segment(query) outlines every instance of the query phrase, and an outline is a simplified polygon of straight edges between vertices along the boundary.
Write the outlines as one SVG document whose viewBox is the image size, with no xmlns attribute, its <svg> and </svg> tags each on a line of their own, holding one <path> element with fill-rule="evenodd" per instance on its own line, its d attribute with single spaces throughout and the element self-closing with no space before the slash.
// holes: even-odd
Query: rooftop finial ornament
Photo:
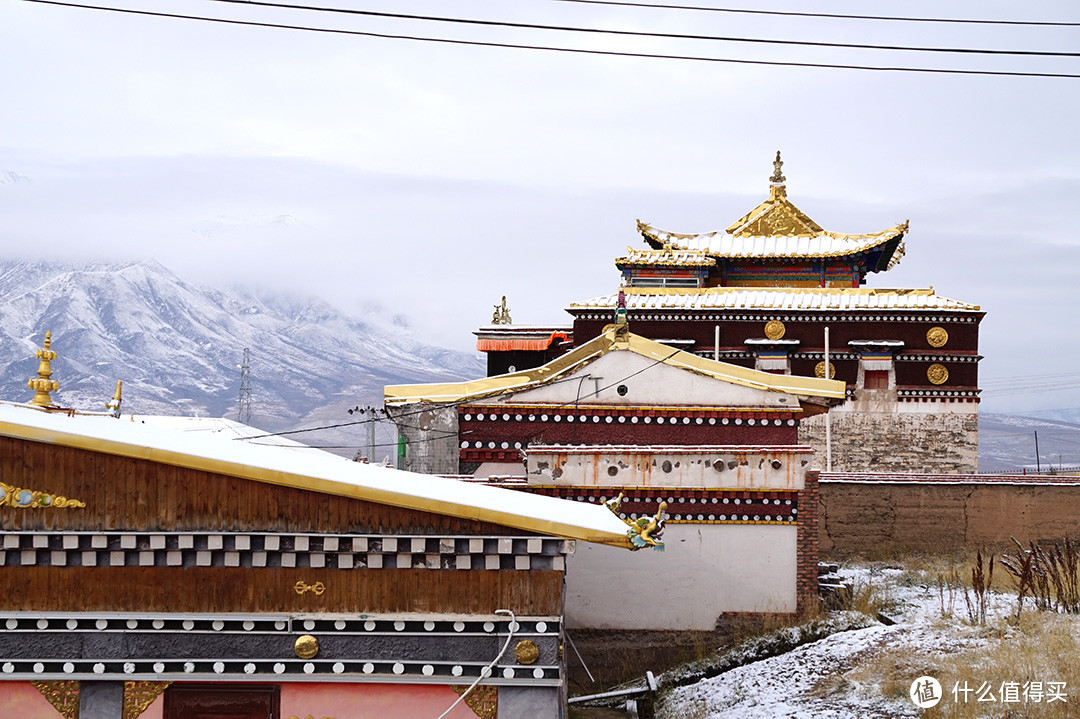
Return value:
<svg viewBox="0 0 1080 719">
<path fill-rule="evenodd" d="M 30 404 L 45 407 L 55 407 L 49 392 L 59 390 L 59 383 L 51 378 L 52 371 L 51 361 L 57 357 L 57 353 L 51 349 L 51 332 L 47 330 L 43 348 L 36 351 L 34 356 L 40 360 L 36 378 L 31 378 L 28 382 L 28 387 L 36 392 L 34 397 L 30 400 Z"/>
<path fill-rule="evenodd" d="M 771 183 L 777 185 L 782 184 L 786 181 L 786 177 L 782 173 L 782 169 L 783 163 L 780 152 L 778 149 L 775 159 L 773 163 L 774 167 L 773 175 L 769 178 Z"/>
<path fill-rule="evenodd" d="M 770 195 L 773 200 L 786 196 L 786 188 L 785 184 L 786 179 L 782 172 L 783 160 L 782 162 L 780 152 L 778 149 L 774 162 L 774 171 L 770 179 Z"/>
<path fill-rule="evenodd" d="M 507 305 L 506 296 L 501 296 L 501 305 L 495 305 L 493 314 L 491 324 L 512 324 L 512 321 L 509 310 Z"/>
<path fill-rule="evenodd" d="M 118 418 L 120 417 L 120 408 L 122 400 L 121 392 L 122 386 L 122 380 L 117 380 L 116 388 L 113 399 L 106 403 L 106 408 L 113 417 Z"/>
</svg>

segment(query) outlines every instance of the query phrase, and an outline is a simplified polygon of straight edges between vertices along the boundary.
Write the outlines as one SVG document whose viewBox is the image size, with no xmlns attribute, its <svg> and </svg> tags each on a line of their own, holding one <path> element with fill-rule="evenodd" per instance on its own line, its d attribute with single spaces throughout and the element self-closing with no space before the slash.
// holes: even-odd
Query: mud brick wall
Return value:
<svg viewBox="0 0 1080 719">
<path fill-rule="evenodd" d="M 926 403 L 927 411 L 863 412 L 834 412 L 832 419 L 832 469 L 836 471 L 859 472 L 961 473 L 977 473 L 977 452 L 978 436 L 976 412 L 930 411 L 932 404 Z M 815 449 L 815 464 L 824 470 L 826 461 L 825 432 L 825 415 L 819 415 L 802 421 L 799 430 L 799 444 L 810 444 Z M 922 404 L 912 406 L 923 408 Z"/>
<path fill-rule="evenodd" d="M 1080 484 L 1058 484 L 1063 478 L 1028 478 L 1022 484 L 989 479 L 985 482 L 920 483 L 912 481 L 897 483 L 820 480 L 819 537 L 822 552 L 831 557 L 878 554 L 899 551 L 949 552 L 962 548 L 1010 546 L 1013 537 L 1022 542 L 1076 538 L 1080 533 Z"/>
</svg>

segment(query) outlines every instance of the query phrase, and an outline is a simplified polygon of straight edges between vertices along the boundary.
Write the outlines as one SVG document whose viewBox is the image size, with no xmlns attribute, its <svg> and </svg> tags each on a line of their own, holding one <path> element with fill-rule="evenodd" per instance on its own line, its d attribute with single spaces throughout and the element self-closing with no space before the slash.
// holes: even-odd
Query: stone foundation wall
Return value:
<svg viewBox="0 0 1080 719">
<path fill-rule="evenodd" d="M 974 404 L 956 404 L 922 403 L 909 405 L 919 411 L 903 409 L 903 405 L 892 404 L 894 411 L 878 412 L 850 411 L 847 405 L 832 412 L 832 471 L 844 472 L 977 473 L 978 423 Z M 815 451 L 815 465 L 824 470 L 826 465 L 825 414 L 802 420 L 799 430 L 799 443 L 811 445 Z M 957 412 L 958 407 L 970 407 L 971 411 Z"/>
</svg>

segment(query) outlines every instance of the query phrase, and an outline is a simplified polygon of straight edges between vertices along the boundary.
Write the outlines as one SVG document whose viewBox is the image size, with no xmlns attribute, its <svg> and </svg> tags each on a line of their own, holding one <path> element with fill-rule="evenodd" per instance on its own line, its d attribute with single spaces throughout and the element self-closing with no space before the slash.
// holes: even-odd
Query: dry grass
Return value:
<svg viewBox="0 0 1080 719">
<path fill-rule="evenodd" d="M 894 559 L 886 565 L 908 572 L 900 581 L 939 587 L 944 619 L 950 617 L 969 623 L 971 628 L 955 627 L 969 648 L 945 654 L 907 649 L 890 649 L 866 658 L 858 667 L 823 684 L 821 691 L 825 694 L 854 686 L 869 688 L 885 697 L 905 701 L 913 679 L 927 674 L 940 680 L 945 696 L 938 706 L 924 711 L 922 716 L 955 719 L 981 717 L 1022 718 L 1079 716 L 1080 712 L 1071 703 L 1059 701 L 1049 702 L 1051 682 L 1065 682 L 1065 692 L 1075 700 L 1080 681 L 1080 618 L 1049 610 L 995 618 L 986 616 L 986 598 L 990 591 L 1016 592 L 1015 579 L 1007 571 L 990 572 L 991 561 L 999 565 L 999 557 L 971 554 L 938 556 L 912 555 Z M 1046 609 L 1074 606 L 1076 571 L 1064 571 L 1060 603 Z M 1024 700 L 1023 686 L 1042 685 L 1042 701 Z M 1076 566 L 1072 547 L 1061 548 L 1058 566 Z M 1017 702 L 1005 702 L 1000 695 L 1003 687 L 1015 686 L 1019 694 Z M 977 701 L 980 690 L 992 693 L 995 701 Z M 1058 598 L 1057 588 L 1051 579 L 1049 595 Z M 964 682 L 972 691 L 964 701 Z"/>
<path fill-rule="evenodd" d="M 1075 701 L 1075 688 L 1080 686 L 1080 664 L 1075 661 L 1080 652 L 1080 625 L 1075 617 L 1041 612 L 1025 614 L 1018 624 L 1002 621 L 992 624 L 979 632 L 982 641 L 980 646 L 951 654 L 934 656 L 906 649 L 881 652 L 844 676 L 847 683 L 865 686 L 874 685 L 883 696 L 901 699 L 907 697 L 911 682 L 916 677 L 928 675 L 939 679 L 945 696 L 938 706 L 924 711 L 923 716 L 944 719 L 973 719 L 977 717 L 1075 717 L 1078 710 L 1069 702 L 1049 702 L 1050 682 L 1065 682 L 1065 692 Z M 1023 693 L 1019 693 L 1016 702 L 1005 702 L 1001 696 L 1002 686 L 1012 683 L 1019 692 L 1029 682 L 1043 683 L 1043 701 L 1024 701 Z M 976 699 L 984 683 L 995 700 L 980 702 Z M 963 688 L 965 683 L 972 691 L 964 701 Z"/>
</svg>

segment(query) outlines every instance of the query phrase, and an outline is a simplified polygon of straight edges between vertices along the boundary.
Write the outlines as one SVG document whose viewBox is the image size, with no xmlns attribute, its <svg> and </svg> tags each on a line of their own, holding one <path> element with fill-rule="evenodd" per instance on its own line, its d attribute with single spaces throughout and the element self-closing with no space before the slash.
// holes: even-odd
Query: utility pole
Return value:
<svg viewBox="0 0 1080 719">
<path fill-rule="evenodd" d="M 832 448 L 831 425 L 831 408 L 827 407 L 825 420 L 826 428 L 826 472 L 832 472 Z M 824 329 L 824 379 L 831 379 L 831 373 L 829 335 L 829 328 L 827 325 Z"/>
<path fill-rule="evenodd" d="M 368 406 L 368 413 L 369 416 L 367 430 L 368 428 L 368 462 L 372 464 L 376 461 L 374 457 L 376 438 L 375 440 L 376 408 Z"/>
<path fill-rule="evenodd" d="M 1035 451 L 1037 463 L 1037 473 L 1041 473 L 1041 465 L 1039 455 L 1037 431 L 1034 431 Z"/>
<path fill-rule="evenodd" d="M 243 362 L 241 368 L 241 373 L 238 402 L 238 410 L 237 417 L 239 422 L 245 424 L 250 424 L 252 394 L 250 376 L 250 355 L 249 348 L 244 348 L 243 353 Z"/>
</svg>

